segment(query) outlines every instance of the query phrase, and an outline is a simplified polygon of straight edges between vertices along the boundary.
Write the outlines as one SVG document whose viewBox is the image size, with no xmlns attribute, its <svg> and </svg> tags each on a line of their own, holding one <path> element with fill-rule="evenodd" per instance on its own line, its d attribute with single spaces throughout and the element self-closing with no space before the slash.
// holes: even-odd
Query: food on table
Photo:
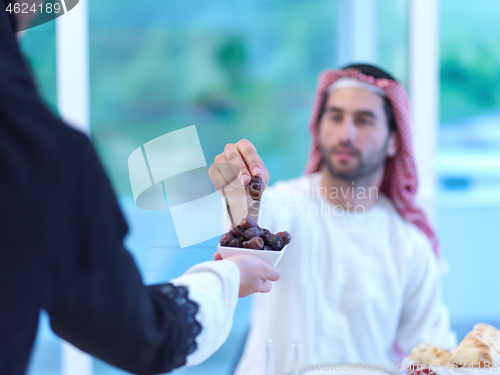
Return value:
<svg viewBox="0 0 500 375">
<path fill-rule="evenodd" d="M 465 372 L 473 374 L 472 367 L 477 371 L 487 371 L 491 369 L 497 369 L 500 362 L 500 331 L 494 327 L 483 323 L 475 325 L 472 331 L 468 333 L 462 341 L 455 349 L 450 351 L 445 349 L 425 342 L 421 343 L 414 348 L 408 358 L 411 365 L 408 370 L 409 375 L 441 375 L 448 374 L 451 369 L 458 371 Z"/>
<path fill-rule="evenodd" d="M 407 371 L 409 375 L 438 375 L 436 372 L 429 368 L 420 368 L 423 366 L 419 364 L 417 366 L 416 364 L 411 366 L 410 367 L 408 371 Z"/>
<path fill-rule="evenodd" d="M 413 363 L 418 364 L 424 364 L 434 366 L 445 366 L 449 360 L 451 355 L 450 351 L 435 345 L 426 342 L 422 342 L 413 349 L 409 356 L 409 358 Z"/>
<path fill-rule="evenodd" d="M 475 367 L 492 367 L 494 361 L 500 364 L 500 331 L 494 327 L 483 323 L 475 325 L 472 331 L 468 333 L 455 350 L 450 359 L 450 362 L 455 364 L 460 367 L 466 367 L 470 366 Z M 489 362 L 489 366 L 485 366 L 485 362 Z"/>
<path fill-rule="evenodd" d="M 248 187 L 250 197 L 254 200 L 260 200 L 263 190 L 262 181 L 261 177 L 257 176 L 252 176 L 249 184 Z"/>
<path fill-rule="evenodd" d="M 229 232 L 221 236 L 220 242 L 221 246 L 247 248 L 249 249 L 279 251 L 291 241 L 291 236 L 287 231 L 276 234 L 271 233 L 269 230 L 259 227 L 255 221 L 249 217 L 246 217 L 240 224 L 233 226 Z"/>
</svg>

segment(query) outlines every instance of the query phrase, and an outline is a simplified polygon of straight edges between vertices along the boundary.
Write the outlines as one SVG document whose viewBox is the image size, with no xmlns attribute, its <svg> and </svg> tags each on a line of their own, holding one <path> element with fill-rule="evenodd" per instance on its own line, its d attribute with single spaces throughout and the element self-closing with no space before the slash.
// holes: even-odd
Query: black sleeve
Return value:
<svg viewBox="0 0 500 375">
<path fill-rule="evenodd" d="M 194 302 L 189 301 L 185 288 L 177 288 L 170 285 L 144 286 L 136 266 L 131 256 L 122 245 L 127 228 L 109 182 L 89 143 L 86 147 L 72 147 L 82 150 L 81 160 L 75 160 L 73 171 L 68 171 L 61 184 L 72 175 L 71 179 L 78 183 L 69 191 L 68 201 L 73 203 L 74 211 L 69 213 L 77 229 L 74 234 L 76 242 L 72 244 L 71 251 L 66 251 L 60 260 L 54 259 L 59 277 L 53 281 L 53 289 L 57 291 L 52 297 L 46 308 L 49 314 L 54 332 L 83 350 L 112 364 L 132 372 L 145 374 L 169 371 L 185 364 L 186 356 L 195 350 L 195 337 L 201 330 L 194 317 L 198 309 Z M 81 144 L 90 142 L 82 135 Z"/>
<path fill-rule="evenodd" d="M 2 305 L 0 317 L 7 317 L 3 324 L 13 323 L 12 336 L 24 326 L 30 325 L 30 333 L 34 330 L 33 321 L 37 309 L 42 308 L 48 312 L 53 330 L 60 336 L 81 349 L 111 364 L 133 373 L 144 374 L 167 372 L 184 364 L 187 356 L 196 349 L 195 338 L 202 328 L 194 318 L 197 311 L 196 303 L 190 301 L 187 290 L 169 285 L 144 286 L 132 256 L 123 248 L 123 239 L 127 232 L 127 227 L 107 177 L 88 138 L 67 126 L 51 114 L 41 101 L 19 51 L 4 11 L 0 16 L 0 187 L 2 191 L 0 198 L 1 219 L 0 224 L 0 280 L 4 281 L 0 297 L 24 302 L 18 305 Z M 20 347 L 33 340 L 31 333 Z M 0 328 L 0 341 L 4 338 Z"/>
</svg>

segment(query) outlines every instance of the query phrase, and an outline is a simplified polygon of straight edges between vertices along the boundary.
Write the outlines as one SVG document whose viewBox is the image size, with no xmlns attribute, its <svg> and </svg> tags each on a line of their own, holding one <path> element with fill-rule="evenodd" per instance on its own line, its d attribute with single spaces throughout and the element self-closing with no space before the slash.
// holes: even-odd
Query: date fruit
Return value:
<svg viewBox="0 0 500 375">
<path fill-rule="evenodd" d="M 281 238 L 283 241 L 283 246 L 285 246 L 289 244 L 291 240 L 291 237 L 289 233 L 285 231 L 283 232 L 281 232 L 277 233 L 277 236 Z"/>
<path fill-rule="evenodd" d="M 232 239 L 233 241 L 233 235 L 232 237 L 231 233 L 225 233 L 225 234 L 221 236 L 220 243 L 223 246 L 228 246 L 229 242 L 230 243 Z"/>
<path fill-rule="evenodd" d="M 253 237 L 253 238 L 245 242 L 245 245 L 244 245 L 246 248 L 259 250 L 263 249 L 264 245 L 264 242 L 262 238 L 258 237 Z"/>
<path fill-rule="evenodd" d="M 241 240 L 238 238 L 233 238 L 228 244 L 227 246 L 230 247 L 240 247 L 241 245 Z"/>
<path fill-rule="evenodd" d="M 242 221 L 238 226 L 244 230 L 255 227 L 258 227 L 258 225 L 252 218 L 248 217 L 242 220 Z"/>
<path fill-rule="evenodd" d="M 283 247 L 289 244 L 291 240 L 290 234 L 286 231 L 275 234 L 271 233 L 268 229 L 261 228 L 255 221 L 248 217 L 247 216 L 240 224 L 233 226 L 229 232 L 221 236 L 220 242 L 221 246 L 235 247 L 269 251 L 279 251 L 283 249 Z"/>
<path fill-rule="evenodd" d="M 249 192 L 250 197 L 254 200 L 260 200 L 262 193 L 263 190 L 262 181 L 261 177 L 257 176 L 252 176 L 250 182 L 248 186 Z"/>
<path fill-rule="evenodd" d="M 249 240 L 255 237 L 261 237 L 264 233 L 265 232 L 261 229 L 263 228 L 255 227 L 254 227 L 247 229 L 245 232 L 245 238 L 249 239 Z"/>
<path fill-rule="evenodd" d="M 264 238 L 265 242 L 271 249 L 279 251 L 283 248 L 283 240 L 279 237 L 278 236 L 271 233 L 269 233 L 264 235 Z"/>
<path fill-rule="evenodd" d="M 232 227 L 229 233 L 235 238 L 244 238 L 245 236 L 245 232 L 239 225 Z"/>
</svg>

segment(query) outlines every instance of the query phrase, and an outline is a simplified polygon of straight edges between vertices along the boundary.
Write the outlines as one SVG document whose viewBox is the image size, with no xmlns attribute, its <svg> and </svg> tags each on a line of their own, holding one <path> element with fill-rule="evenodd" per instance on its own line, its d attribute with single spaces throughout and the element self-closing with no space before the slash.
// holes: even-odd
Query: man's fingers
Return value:
<svg viewBox="0 0 500 375">
<path fill-rule="evenodd" d="M 261 164 L 261 159 L 257 153 L 256 149 L 252 143 L 245 139 L 243 139 L 237 143 L 238 150 L 240 154 L 246 163 L 249 170 L 253 176 L 260 176 L 262 172 L 263 168 L 263 164 Z"/>
<path fill-rule="evenodd" d="M 210 179 L 216 190 L 220 190 L 228 185 L 228 181 L 225 179 L 223 174 L 222 174 L 220 166 L 228 163 L 226 158 L 223 153 L 216 156 L 213 165 L 209 169 L 209 175 Z"/>
<path fill-rule="evenodd" d="M 241 173 L 241 182 L 245 185 L 250 181 L 251 175 L 236 145 L 232 144 L 227 144 L 223 154 L 226 156 L 228 162 L 235 165 L 240 169 Z"/>
<path fill-rule="evenodd" d="M 226 193 L 232 190 L 236 187 L 242 187 L 242 185 L 238 178 L 240 171 L 239 167 L 235 165 L 228 162 L 224 154 L 220 154 L 215 158 L 215 162 L 209 169 L 209 176 L 211 181 L 215 188 L 219 192 L 224 189 Z"/>
<path fill-rule="evenodd" d="M 269 171 L 265 168 L 264 163 L 261 157 L 259 155 L 260 163 L 263 167 L 263 170 L 260 176 L 262 178 L 263 184 L 263 190 L 265 190 L 266 189 L 268 185 L 270 180 L 270 176 Z"/>
<path fill-rule="evenodd" d="M 224 177 L 219 167 L 220 163 L 216 163 L 210 167 L 209 170 L 209 176 L 213 185 L 216 190 L 221 190 L 227 186 L 228 182 Z"/>
<path fill-rule="evenodd" d="M 269 182 L 269 173 L 265 167 L 263 161 L 257 153 L 255 146 L 249 141 L 244 139 L 234 144 L 227 144 L 225 147 L 224 152 L 216 157 L 215 163 L 229 163 L 234 165 L 237 167 L 239 176 L 239 182 L 246 186 L 249 183 L 252 176 L 258 176 L 262 178 L 265 188 Z M 232 169 L 219 167 L 218 169 L 214 168 L 211 168 L 211 178 L 218 184 L 217 189 L 223 188 L 226 183 L 232 184 L 235 179 L 234 172 Z M 219 171 L 225 181 L 219 181 L 219 175 L 216 171 Z"/>
<path fill-rule="evenodd" d="M 222 260 L 222 256 L 220 254 L 218 250 L 214 255 L 214 260 L 219 261 L 217 260 Z"/>
<path fill-rule="evenodd" d="M 225 163 L 217 163 L 218 168 L 222 175 L 225 180 L 230 187 L 228 190 L 232 190 L 234 188 L 241 187 L 243 186 L 242 182 L 238 178 L 240 172 L 240 168 L 236 165 L 229 162 Z"/>
</svg>

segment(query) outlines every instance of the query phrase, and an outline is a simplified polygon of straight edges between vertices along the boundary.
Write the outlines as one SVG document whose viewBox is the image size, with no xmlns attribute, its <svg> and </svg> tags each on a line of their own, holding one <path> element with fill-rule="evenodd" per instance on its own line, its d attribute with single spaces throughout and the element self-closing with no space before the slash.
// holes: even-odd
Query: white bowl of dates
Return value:
<svg viewBox="0 0 500 375">
<path fill-rule="evenodd" d="M 240 224 L 233 226 L 229 232 L 221 236 L 220 243 L 218 250 L 223 259 L 235 255 L 242 254 L 251 255 L 263 260 L 275 267 L 283 255 L 288 244 L 290 243 L 291 237 L 288 232 L 280 232 L 276 234 L 272 234 L 269 230 L 260 228 L 255 221 L 247 216 Z"/>
</svg>

